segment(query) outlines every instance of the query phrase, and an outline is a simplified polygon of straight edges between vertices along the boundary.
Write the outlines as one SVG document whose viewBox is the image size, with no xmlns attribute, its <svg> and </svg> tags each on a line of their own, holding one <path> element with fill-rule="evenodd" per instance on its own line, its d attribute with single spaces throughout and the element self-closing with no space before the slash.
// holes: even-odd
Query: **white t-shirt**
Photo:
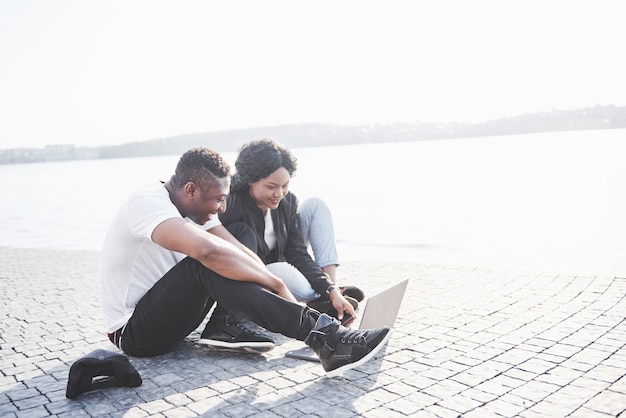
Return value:
<svg viewBox="0 0 626 418">
<path fill-rule="evenodd" d="M 137 303 L 156 282 L 187 255 L 165 249 L 152 241 L 151 237 L 154 230 L 159 224 L 168 219 L 182 217 L 170 199 L 168 193 L 161 181 L 147 186 L 132 195 L 122 206 L 115 215 L 105 238 L 102 253 L 100 280 L 100 305 L 107 331 L 111 333 L 125 325 L 133 313 Z M 214 216 L 211 220 L 202 226 L 193 223 L 203 230 L 208 230 L 220 224 L 218 216 Z"/>
<path fill-rule="evenodd" d="M 273 225 L 273 222 L 271 214 L 271 210 L 267 209 L 265 216 L 265 220 L 264 239 L 269 249 L 272 250 L 277 246 L 277 240 Z"/>
</svg>

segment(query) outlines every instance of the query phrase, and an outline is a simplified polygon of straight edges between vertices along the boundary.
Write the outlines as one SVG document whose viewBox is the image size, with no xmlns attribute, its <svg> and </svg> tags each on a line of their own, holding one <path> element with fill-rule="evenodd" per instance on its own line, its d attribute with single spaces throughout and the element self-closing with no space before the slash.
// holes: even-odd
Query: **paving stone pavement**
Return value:
<svg viewBox="0 0 626 418">
<path fill-rule="evenodd" d="M 64 397 L 70 365 L 77 359 L 98 348 L 116 351 L 103 334 L 97 298 L 98 253 L 4 248 L 0 252 L 0 416 L 38 417 L 42 416 L 79 417 L 195 417 L 405 417 L 605 417 L 626 416 L 626 278 L 556 275 L 491 269 L 396 263 L 348 262 L 339 269 L 342 282 L 358 284 L 370 294 L 401 279 L 411 278 L 392 337 L 385 351 L 369 362 L 336 378 L 326 378 L 320 365 L 284 357 L 284 352 L 302 344 L 275 334 L 278 347 L 265 355 L 215 353 L 195 344 L 202 326 L 170 354 L 150 359 L 129 358 L 144 380 L 138 388 L 111 388 L 86 393 L 71 401 Z"/>
</svg>

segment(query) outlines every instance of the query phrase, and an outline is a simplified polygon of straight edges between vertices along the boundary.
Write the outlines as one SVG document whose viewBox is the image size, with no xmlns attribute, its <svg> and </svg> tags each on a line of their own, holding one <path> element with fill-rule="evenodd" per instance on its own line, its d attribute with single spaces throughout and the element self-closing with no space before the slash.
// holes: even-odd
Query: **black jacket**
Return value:
<svg viewBox="0 0 626 418">
<path fill-rule="evenodd" d="M 263 212 L 250 195 L 248 186 L 241 190 L 232 192 L 228 195 L 226 212 L 218 216 L 225 227 L 236 222 L 242 222 L 252 227 L 256 233 L 259 246 L 257 254 L 265 264 L 281 261 L 289 263 L 298 269 L 307 279 L 317 293 L 325 297 L 327 288 L 332 284 L 309 254 L 299 228 L 298 199 L 290 192 L 283 198 L 277 209 L 271 211 L 272 220 L 277 241 L 276 249 L 270 251 L 264 239 L 265 222 Z"/>
</svg>

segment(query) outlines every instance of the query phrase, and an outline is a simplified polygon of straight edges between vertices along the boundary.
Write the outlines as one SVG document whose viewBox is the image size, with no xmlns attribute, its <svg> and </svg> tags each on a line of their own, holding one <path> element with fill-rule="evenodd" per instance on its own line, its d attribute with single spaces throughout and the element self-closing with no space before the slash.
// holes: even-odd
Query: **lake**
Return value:
<svg viewBox="0 0 626 418">
<path fill-rule="evenodd" d="M 344 260 L 408 261 L 421 263 L 506 268 L 569 274 L 626 276 L 626 164 L 622 162 L 626 149 L 626 130 L 618 129 L 390 143 L 292 149 L 300 164 L 290 188 L 301 199 L 315 195 L 326 200 L 333 211 L 340 255 Z M 0 246 L 66 249 L 99 250 L 110 219 L 119 205 L 132 191 L 151 181 L 169 179 L 179 156 L 138 158 L 9 165 L 1 165 Z M 236 153 L 224 153 L 227 159 L 233 163 Z"/>
</svg>

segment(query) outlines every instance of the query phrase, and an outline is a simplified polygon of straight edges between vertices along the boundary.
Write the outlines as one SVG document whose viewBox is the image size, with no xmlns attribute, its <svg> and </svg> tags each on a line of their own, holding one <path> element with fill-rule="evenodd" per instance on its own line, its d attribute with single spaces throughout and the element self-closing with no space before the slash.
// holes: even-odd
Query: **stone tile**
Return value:
<svg viewBox="0 0 626 418">
<path fill-rule="evenodd" d="M 562 276 L 469 267 L 367 262 L 342 263 L 342 277 L 359 277 L 359 285 L 370 292 L 405 277 L 412 277 L 393 335 L 384 353 L 361 367 L 332 380 L 325 377 L 321 365 L 284 358 L 284 352 L 301 344 L 276 334 L 277 348 L 263 357 L 211 352 L 195 344 L 203 324 L 173 353 L 151 359 L 129 358 L 144 379 L 140 388 L 113 388 L 84 394 L 72 402 L 64 397 L 69 366 L 78 358 L 97 348 L 114 350 L 102 332 L 96 286 L 87 286 L 83 283 L 97 283 L 98 253 L 39 250 L 0 249 L 0 416 L 14 416 L 192 417 L 197 416 L 236 417 L 242 416 L 277 417 L 361 416 L 368 417 L 487 417 L 518 416 L 528 418 L 550 416 L 613 417 L 626 409 L 626 382 L 622 367 L 626 361 L 625 278 Z M 35 264 L 23 263 L 35 257 L 41 262 Z"/>
</svg>

